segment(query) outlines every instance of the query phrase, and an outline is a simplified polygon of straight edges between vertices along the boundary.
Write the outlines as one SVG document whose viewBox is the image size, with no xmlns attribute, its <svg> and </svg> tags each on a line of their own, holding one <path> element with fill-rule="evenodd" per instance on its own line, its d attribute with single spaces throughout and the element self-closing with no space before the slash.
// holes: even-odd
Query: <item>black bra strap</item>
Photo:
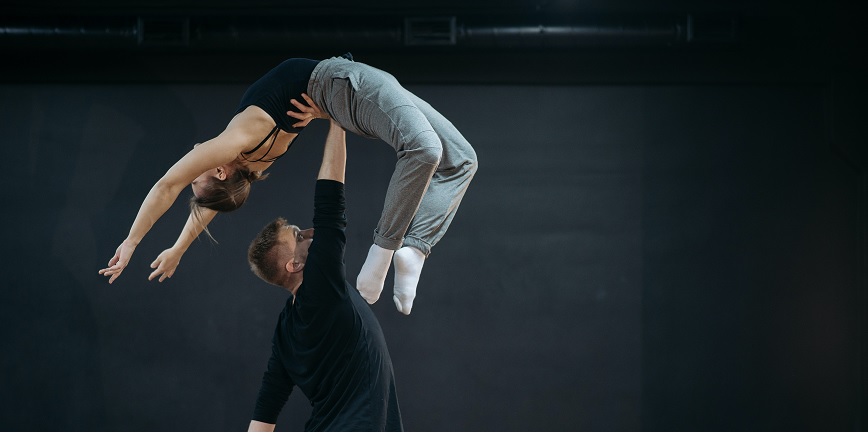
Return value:
<svg viewBox="0 0 868 433">
<path fill-rule="evenodd" d="M 242 158 L 250 162 L 274 162 L 285 154 L 289 149 L 297 137 L 293 137 L 293 140 L 288 144 L 286 152 L 276 156 L 269 159 L 262 159 L 269 154 L 275 143 L 279 133 L 279 127 L 275 126 L 269 134 L 253 149 L 249 151 L 241 153 Z M 257 160 L 253 161 L 247 160 L 246 156 L 256 151 L 262 147 L 271 137 L 271 142 L 269 147 L 263 156 Z"/>
<path fill-rule="evenodd" d="M 273 162 L 285 155 L 289 150 L 295 140 L 295 138 L 293 138 L 293 139 L 289 144 L 286 151 L 285 152 L 281 154 L 266 160 L 259 159 L 261 160 L 258 161 L 267 162 Z"/>
<path fill-rule="evenodd" d="M 275 140 L 276 140 L 279 129 L 276 125 L 269 134 L 253 149 L 249 151 L 241 153 L 244 155 L 248 155 L 253 153 L 262 147 L 268 139 L 274 136 L 274 140 L 272 140 L 271 146 L 273 146 Z M 269 152 L 271 148 L 270 146 Z"/>
</svg>

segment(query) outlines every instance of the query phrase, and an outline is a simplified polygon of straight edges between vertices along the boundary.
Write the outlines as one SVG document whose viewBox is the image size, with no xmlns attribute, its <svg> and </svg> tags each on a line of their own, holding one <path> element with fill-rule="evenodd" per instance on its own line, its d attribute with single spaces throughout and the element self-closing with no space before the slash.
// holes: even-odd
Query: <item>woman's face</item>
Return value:
<svg viewBox="0 0 868 433">
<path fill-rule="evenodd" d="M 195 196 L 198 198 L 204 193 L 204 188 L 208 186 L 218 175 L 218 168 L 214 168 L 203 173 L 191 182 L 191 187 Z"/>
</svg>

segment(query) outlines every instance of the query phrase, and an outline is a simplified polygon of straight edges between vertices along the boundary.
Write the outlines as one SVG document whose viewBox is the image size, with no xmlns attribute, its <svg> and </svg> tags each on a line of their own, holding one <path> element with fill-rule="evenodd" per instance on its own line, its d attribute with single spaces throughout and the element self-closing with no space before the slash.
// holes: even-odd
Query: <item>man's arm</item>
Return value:
<svg viewBox="0 0 868 433">
<path fill-rule="evenodd" d="M 248 431 L 273 431 L 279 414 L 286 402 L 294 387 L 294 382 L 284 369 L 273 343 L 272 354 L 269 359 L 266 371 L 263 376 L 250 425 Z M 268 428 L 268 430 L 252 430 L 255 428 Z"/>
<path fill-rule="evenodd" d="M 345 183 L 346 145 L 346 131 L 338 124 L 334 120 L 330 120 L 330 128 L 325 142 L 323 158 L 317 180 L 333 180 L 341 183 Z"/>
<path fill-rule="evenodd" d="M 297 297 L 308 301 L 301 304 L 322 306 L 343 298 L 346 294 L 344 255 L 346 240 L 345 230 L 347 221 L 345 213 L 344 178 L 346 156 L 345 133 L 337 123 L 331 123 L 323 152 L 323 158 L 316 183 L 314 194 L 314 209 L 313 226 L 315 234 L 309 249 L 304 274 L 304 283 L 309 290 L 300 290 Z"/>
<path fill-rule="evenodd" d="M 344 184 L 346 156 L 346 134 L 344 129 L 312 100 L 305 92 L 301 94 L 307 105 L 301 103 L 294 98 L 290 101 L 299 111 L 287 111 L 287 115 L 299 120 L 293 127 L 302 127 L 306 125 L 312 120 L 318 118 L 330 120 L 330 128 L 325 142 L 323 158 L 317 180 L 333 180 Z"/>
</svg>

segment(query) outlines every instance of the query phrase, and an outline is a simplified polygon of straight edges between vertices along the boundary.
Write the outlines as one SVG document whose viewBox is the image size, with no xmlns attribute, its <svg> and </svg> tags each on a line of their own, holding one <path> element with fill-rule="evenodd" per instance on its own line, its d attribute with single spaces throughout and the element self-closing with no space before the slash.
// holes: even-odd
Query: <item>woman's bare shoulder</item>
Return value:
<svg viewBox="0 0 868 433">
<path fill-rule="evenodd" d="M 251 150 L 258 142 L 271 133 L 276 125 L 273 119 L 262 109 L 254 105 L 250 105 L 240 112 L 235 115 L 228 124 L 225 130 L 221 135 L 231 136 L 244 143 L 242 151 Z"/>
</svg>

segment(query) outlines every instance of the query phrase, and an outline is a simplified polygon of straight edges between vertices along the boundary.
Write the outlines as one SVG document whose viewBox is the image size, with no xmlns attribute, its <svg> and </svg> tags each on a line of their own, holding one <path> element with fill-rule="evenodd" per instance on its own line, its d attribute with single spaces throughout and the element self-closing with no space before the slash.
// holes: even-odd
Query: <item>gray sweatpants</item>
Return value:
<svg viewBox="0 0 868 433">
<path fill-rule="evenodd" d="M 396 250 L 405 245 L 416 247 L 427 256 L 449 227 L 477 167 L 476 153 L 470 144 L 448 120 L 427 103 L 402 87 L 391 74 L 368 65 L 338 57 L 322 60 L 315 68 L 308 84 L 308 95 L 347 131 L 369 138 L 383 140 L 394 148 L 397 154 L 397 162 L 387 190 L 383 211 L 374 235 L 374 243 L 383 248 Z"/>
</svg>

